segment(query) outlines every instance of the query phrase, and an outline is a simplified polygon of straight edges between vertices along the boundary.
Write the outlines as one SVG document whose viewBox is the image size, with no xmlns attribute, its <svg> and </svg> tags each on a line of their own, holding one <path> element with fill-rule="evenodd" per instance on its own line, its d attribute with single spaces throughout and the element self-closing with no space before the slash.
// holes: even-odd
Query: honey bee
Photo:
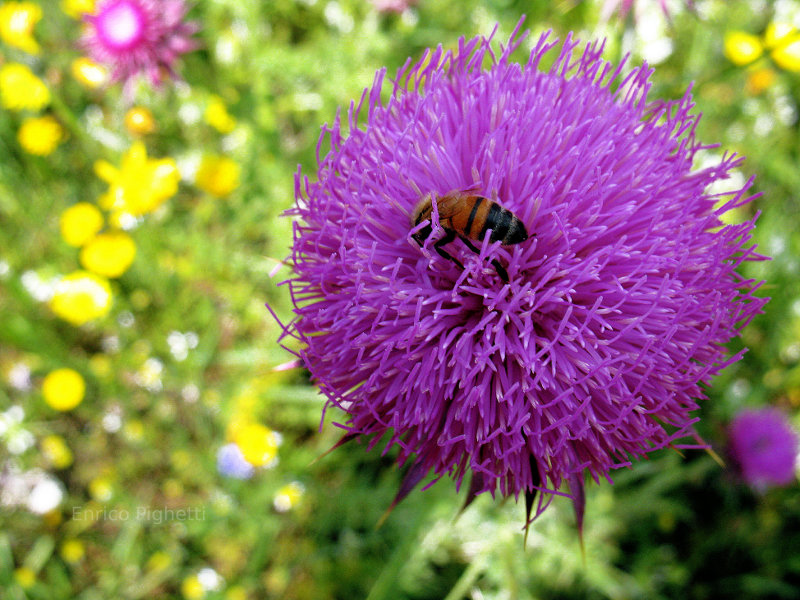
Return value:
<svg viewBox="0 0 800 600">
<path fill-rule="evenodd" d="M 436 202 L 441 226 L 446 234 L 434 243 L 433 247 L 442 257 L 453 262 L 463 269 L 463 264 L 448 253 L 441 247 L 459 237 L 469 249 L 476 253 L 481 252 L 470 240 L 481 241 L 491 229 L 489 242 L 500 241 L 502 245 L 512 245 L 524 242 L 529 236 L 523 223 L 517 216 L 497 203 L 483 196 L 465 192 L 454 191 L 436 198 Z M 416 227 L 425 220 L 430 220 L 433 208 L 432 194 L 428 194 L 421 199 L 413 210 L 411 218 L 412 227 Z M 430 223 L 411 236 L 421 246 L 434 230 Z M 502 281 L 509 282 L 508 274 L 504 267 L 496 260 L 491 261 Z"/>
</svg>

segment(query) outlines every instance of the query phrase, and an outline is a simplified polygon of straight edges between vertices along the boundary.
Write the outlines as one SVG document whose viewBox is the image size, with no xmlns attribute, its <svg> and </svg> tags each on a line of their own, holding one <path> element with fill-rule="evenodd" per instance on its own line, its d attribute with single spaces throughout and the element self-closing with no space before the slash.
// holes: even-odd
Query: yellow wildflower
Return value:
<svg viewBox="0 0 800 600">
<path fill-rule="evenodd" d="M 99 201 L 104 209 L 128 213 L 134 216 L 142 215 L 153 211 L 177 192 L 180 177 L 176 162 L 172 158 L 156 159 L 148 159 L 144 143 L 136 141 L 123 157 L 119 169 L 104 160 L 95 162 L 95 170 L 98 176 L 111 185 L 108 191 Z"/>
<path fill-rule="evenodd" d="M 234 585 L 227 589 L 225 596 L 225 600 L 248 600 L 248 596 L 246 590 L 242 587 L 238 585 Z"/>
<path fill-rule="evenodd" d="M 106 315 L 110 310 L 112 298 L 109 283 L 105 278 L 83 271 L 77 271 L 62 277 L 56 285 L 50 304 L 51 309 L 60 317 L 76 326 L 82 325 L 92 320 Z"/>
<path fill-rule="evenodd" d="M 50 102 L 50 92 L 43 82 L 25 65 L 18 63 L 8 63 L 0 66 L 0 101 L 3 107 L 12 110 L 31 110 L 36 111 L 40 110 Z"/>
<path fill-rule="evenodd" d="M 103 476 L 97 476 L 89 482 L 88 489 L 90 496 L 95 500 L 99 502 L 105 502 L 111 499 L 113 495 L 113 488 L 111 478 Z"/>
<path fill-rule="evenodd" d="M 780 67 L 788 71 L 795 72 L 800 72 L 800 34 L 794 26 L 788 23 L 771 23 L 768 27 L 765 34 L 765 43 L 767 47 L 772 49 L 771 56 L 775 63 Z"/>
<path fill-rule="evenodd" d="M 66 243 L 72 246 L 78 247 L 82 246 L 92 239 L 103 226 L 103 216 L 99 209 L 92 204 L 85 202 L 80 202 L 64 210 L 60 219 L 60 228 L 62 236 Z"/>
<path fill-rule="evenodd" d="M 754 95 L 760 94 L 770 87 L 775 82 L 777 75 L 775 71 L 771 68 L 762 68 L 751 71 L 748 75 L 746 85 L 746 90 L 749 94 Z"/>
<path fill-rule="evenodd" d="M 46 156 L 52 153 L 64 137 L 64 131 L 62 127 L 54 117 L 48 115 L 41 117 L 30 117 L 25 119 L 20 127 L 17 137 L 20 144 L 25 151 L 31 154 L 41 156 Z"/>
<path fill-rule="evenodd" d="M 95 0 L 62 0 L 61 5 L 62 10 L 69 16 L 76 19 L 82 18 L 84 14 L 93 14 L 95 11 Z"/>
<path fill-rule="evenodd" d="M 79 540 L 72 538 L 73 539 L 68 539 L 63 542 L 60 549 L 60 553 L 65 562 L 72 564 L 79 562 L 83 558 L 85 551 L 83 543 Z"/>
<path fill-rule="evenodd" d="M 292 482 L 278 489 L 274 498 L 273 504 L 276 510 L 280 512 L 286 512 L 297 505 L 300 501 L 304 493 L 305 489 L 301 483 L 297 482 Z"/>
<path fill-rule="evenodd" d="M 68 368 L 60 368 L 51 372 L 44 378 L 42 386 L 42 393 L 47 404 L 52 408 L 59 411 L 68 411 L 73 409 L 82 402 L 85 392 L 85 383 L 83 377 L 75 370 Z"/>
<path fill-rule="evenodd" d="M 743 65 L 751 63 L 760 57 L 763 51 L 762 43 L 758 37 L 754 35 L 739 31 L 733 31 L 726 33 L 724 40 L 724 52 L 727 58 L 736 65 Z"/>
<path fill-rule="evenodd" d="M 76 80 L 89 89 L 96 89 L 105 84 L 108 79 L 108 72 L 105 67 L 97 63 L 86 57 L 80 57 L 72 61 L 71 66 L 71 73 Z"/>
<path fill-rule="evenodd" d="M 27 589 L 33 586 L 36 580 L 36 575 L 33 570 L 25 566 L 17 568 L 14 572 L 14 578 L 18 585 L 24 589 Z"/>
<path fill-rule="evenodd" d="M 49 435 L 43 439 L 41 445 L 43 454 L 49 463 L 56 469 L 63 469 L 69 467 L 73 461 L 73 455 L 62 436 L 56 435 Z"/>
<path fill-rule="evenodd" d="M 139 136 L 151 133 L 155 131 L 155 122 L 152 114 L 150 110 L 144 107 L 137 106 L 130 109 L 126 112 L 124 119 L 125 126 L 131 135 Z"/>
<path fill-rule="evenodd" d="M 80 263 L 87 271 L 110 278 L 120 277 L 131 265 L 136 255 L 136 246 L 132 238 L 124 232 L 111 232 L 98 235 L 83 247 L 80 253 Z"/>
<path fill-rule="evenodd" d="M 172 561 L 170 555 L 163 551 L 156 551 L 148 560 L 146 565 L 147 571 L 163 571 L 171 565 Z"/>
<path fill-rule="evenodd" d="M 181 590 L 182 594 L 186 600 L 199 600 L 205 597 L 205 589 L 196 575 L 191 575 L 184 579 L 181 585 Z"/>
<path fill-rule="evenodd" d="M 218 156 L 205 156 L 202 161 L 195 177 L 195 184 L 201 189 L 217 197 L 224 197 L 228 195 L 239 186 L 240 166 L 230 158 Z"/>
<path fill-rule="evenodd" d="M 279 437 L 270 429 L 260 424 L 254 423 L 242 426 L 234 433 L 235 437 L 234 441 L 239 447 L 245 459 L 254 466 L 264 466 L 268 465 L 274 461 L 277 455 L 279 441 Z"/>
<path fill-rule="evenodd" d="M 40 53 L 40 47 L 33 37 L 33 30 L 36 24 L 42 17 L 42 10 L 38 5 L 30 2 L 6 2 L 0 6 L 0 37 L 6 43 L 31 54 L 36 54 Z"/>
<path fill-rule="evenodd" d="M 89 367 L 95 377 L 102 379 L 108 378 L 112 371 L 112 361 L 107 355 L 98 353 L 93 355 L 89 360 Z"/>
<path fill-rule="evenodd" d="M 223 134 L 229 133 L 236 127 L 236 119 L 229 114 L 225 105 L 220 97 L 216 96 L 212 96 L 206 109 L 204 117 L 207 123 Z"/>
</svg>

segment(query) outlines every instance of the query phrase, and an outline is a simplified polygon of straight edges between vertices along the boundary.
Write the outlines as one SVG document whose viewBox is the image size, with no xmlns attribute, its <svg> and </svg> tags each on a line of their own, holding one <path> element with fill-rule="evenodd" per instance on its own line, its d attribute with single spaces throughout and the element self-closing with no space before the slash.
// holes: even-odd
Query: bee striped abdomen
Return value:
<svg viewBox="0 0 800 600">
<path fill-rule="evenodd" d="M 490 229 L 492 230 L 490 242 L 500 241 L 504 245 L 510 245 L 519 243 L 526 240 L 528 236 L 524 226 L 520 220 L 510 211 L 502 207 L 496 203 L 492 202 L 478 235 L 467 234 L 468 236 L 478 240 L 483 239 L 486 232 Z"/>
</svg>

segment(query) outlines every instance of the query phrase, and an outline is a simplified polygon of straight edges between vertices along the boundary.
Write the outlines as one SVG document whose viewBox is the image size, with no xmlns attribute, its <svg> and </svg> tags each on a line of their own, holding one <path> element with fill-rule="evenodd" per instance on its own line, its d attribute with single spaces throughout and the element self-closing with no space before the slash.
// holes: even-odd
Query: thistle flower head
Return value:
<svg viewBox="0 0 800 600">
<path fill-rule="evenodd" d="M 93 60 L 108 66 L 113 81 L 123 81 L 129 94 L 134 80 L 139 76 L 146 76 L 155 87 L 159 87 L 166 77 L 175 77 L 174 64 L 181 55 L 197 48 L 197 42 L 191 37 L 199 28 L 195 22 L 188 22 L 184 20 L 188 7 L 183 0 L 99 0 L 93 14 L 84 16 L 86 27 L 81 44 Z"/>
<path fill-rule="evenodd" d="M 561 45 L 542 35 L 522 65 L 510 60 L 524 37 L 516 33 L 497 52 L 486 38 L 459 41 L 457 51 L 429 50 L 420 61 L 401 68 L 386 97 L 383 70 L 348 113 L 348 134 L 343 132 L 339 116 L 320 137 L 316 178 L 297 175 L 293 260 L 295 276 L 288 282 L 296 316 L 283 333 L 299 341 L 299 354 L 331 405 L 346 411 L 345 439 L 361 437 L 399 447 L 399 463 L 413 463 L 400 495 L 429 473 L 461 480 L 472 471 L 471 495 L 486 491 L 508 495 L 543 493 L 539 500 L 587 472 L 596 480 L 640 457 L 692 435 L 703 384 L 742 354 L 728 355 L 724 346 L 766 303 L 752 294 L 758 285 L 735 272 L 742 261 L 763 258 L 747 245 L 755 219 L 736 225 L 723 225 L 720 214 L 749 202 L 745 187 L 720 196 L 707 193 L 708 185 L 725 177 L 742 159 L 728 154 L 711 167 L 693 171 L 694 158 L 703 147 L 693 136 L 698 119 L 689 93 L 671 102 L 647 99 L 652 71 L 645 64 L 626 71 L 601 60 L 602 43 L 583 47 L 570 34 Z M 477 254 L 458 238 L 442 247 L 455 261 L 440 256 L 433 244 L 444 233 L 435 203 L 430 219 L 413 228 L 409 218 L 421 197 L 446 194 L 465 189 L 498 203 L 522 221 L 531 238 L 505 247 L 486 236 L 473 241 Z M 420 246 L 412 235 L 428 224 L 434 233 Z M 555 53 L 553 65 L 544 71 L 539 65 Z M 495 263 L 508 271 L 505 283 Z"/>
<path fill-rule="evenodd" d="M 738 414 L 729 427 L 729 451 L 739 473 L 746 483 L 756 489 L 764 489 L 770 486 L 787 485 L 795 479 L 795 471 L 798 455 L 798 436 L 789 423 L 785 415 L 777 409 L 768 408 L 759 410 L 745 410 Z"/>
</svg>

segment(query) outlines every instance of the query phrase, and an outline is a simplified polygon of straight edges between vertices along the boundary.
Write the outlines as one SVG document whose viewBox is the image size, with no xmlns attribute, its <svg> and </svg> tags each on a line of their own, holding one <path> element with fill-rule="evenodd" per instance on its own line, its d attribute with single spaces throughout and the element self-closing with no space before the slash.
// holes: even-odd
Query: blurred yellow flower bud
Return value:
<svg viewBox="0 0 800 600">
<path fill-rule="evenodd" d="M 73 454 L 62 437 L 58 435 L 49 435 L 42 440 L 41 445 L 43 454 L 47 461 L 56 469 L 63 469 L 69 467 L 73 461 Z"/>
<path fill-rule="evenodd" d="M 50 103 L 50 92 L 44 83 L 25 65 L 18 63 L 7 63 L 0 67 L 0 102 L 4 108 L 12 110 L 27 110 L 38 111 Z"/>
<path fill-rule="evenodd" d="M 60 554 L 64 561 L 71 564 L 74 564 L 80 561 L 83 557 L 85 553 L 85 549 L 83 543 L 79 540 L 72 538 L 73 539 L 68 539 L 63 542 L 60 549 Z"/>
<path fill-rule="evenodd" d="M 739 31 L 733 31 L 725 34 L 724 41 L 724 52 L 726 57 L 732 62 L 737 65 L 743 65 L 751 63 L 761 56 L 763 49 L 761 41 L 757 36 Z"/>
<path fill-rule="evenodd" d="M 168 568 L 172 562 L 170 555 L 163 551 L 157 551 L 148 559 L 146 567 L 150 571 L 162 571 Z"/>
<path fill-rule="evenodd" d="M 204 157 L 196 174 L 195 183 L 199 188 L 214 196 L 221 197 L 227 196 L 239 186 L 240 166 L 230 158 L 218 156 L 207 156 Z"/>
<path fill-rule="evenodd" d="M 99 232 L 103 225 L 103 218 L 102 214 L 98 208 L 92 204 L 85 202 L 80 202 L 64 210 L 60 219 L 60 226 L 61 234 L 66 243 L 72 246 L 79 247 L 84 245 L 90 240 Z"/>
<path fill-rule="evenodd" d="M 760 94 L 770 87 L 775 81 L 777 76 L 775 71 L 771 68 L 760 68 L 754 70 L 748 74 L 746 85 L 746 90 L 749 94 L 754 95 Z"/>
<path fill-rule="evenodd" d="M 126 112 L 124 119 L 125 126 L 129 133 L 135 136 L 140 136 L 154 132 L 156 128 L 155 121 L 150 110 L 144 107 L 137 106 L 130 109 Z"/>
<path fill-rule="evenodd" d="M 99 502 L 105 502 L 111 499 L 113 495 L 113 488 L 111 480 L 107 477 L 101 476 L 93 479 L 89 482 L 88 489 L 90 496 L 95 500 Z"/>
<path fill-rule="evenodd" d="M 181 592 L 186 600 L 200 600 L 205 597 L 205 589 L 197 576 L 192 575 L 185 578 L 181 584 Z"/>
<path fill-rule="evenodd" d="M 105 67 L 97 63 L 86 57 L 81 57 L 74 60 L 71 65 L 71 71 L 74 78 L 83 85 L 90 89 L 96 89 L 105 84 L 108 80 L 108 73 Z"/>
<path fill-rule="evenodd" d="M 62 10 L 69 16 L 76 19 L 82 18 L 83 14 L 92 14 L 95 10 L 95 0 L 62 0 L 61 5 Z"/>
<path fill-rule="evenodd" d="M 260 424 L 254 423 L 243 426 L 234 432 L 235 437 L 234 441 L 238 446 L 246 460 L 254 466 L 266 466 L 273 462 L 276 458 L 279 444 L 279 437 L 270 429 Z"/>
<path fill-rule="evenodd" d="M 223 134 L 229 133 L 236 127 L 236 120 L 227 111 L 227 109 L 221 98 L 217 96 L 212 96 L 206 109 L 204 117 L 207 123 Z"/>
<path fill-rule="evenodd" d="M 50 304 L 51 308 L 55 314 L 74 325 L 79 326 L 92 320 L 106 315 L 110 310 L 112 298 L 109 283 L 105 278 L 83 271 L 77 271 L 62 277 L 56 285 Z"/>
<path fill-rule="evenodd" d="M 287 512 L 299 503 L 304 493 L 305 489 L 301 483 L 297 482 L 292 482 L 281 487 L 276 493 L 273 502 L 275 509 L 279 512 Z"/>
<path fill-rule="evenodd" d="M 33 37 L 33 30 L 35 26 L 42 17 L 42 11 L 38 4 L 27 2 L 5 2 L 0 7 L 0 37 L 7 44 L 18 48 L 30 54 L 36 54 L 40 53 L 40 47 Z"/>
<path fill-rule="evenodd" d="M 132 264 L 136 253 L 136 245 L 132 238 L 126 233 L 117 231 L 98 235 L 84 246 L 80 253 L 80 263 L 87 271 L 110 278 L 120 277 Z"/>
<path fill-rule="evenodd" d="M 73 409 L 82 402 L 85 392 L 85 383 L 83 377 L 73 369 L 67 368 L 60 368 L 49 373 L 44 379 L 42 386 L 42 393 L 47 404 L 52 408 L 59 411 L 68 411 Z"/>
<path fill-rule="evenodd" d="M 36 574 L 28 567 L 25 566 L 17 568 L 14 572 L 14 578 L 17 584 L 24 589 L 28 589 L 33 586 L 36 580 Z"/>
<path fill-rule="evenodd" d="M 25 119 L 21 125 L 17 136 L 19 143 L 25 151 L 31 154 L 41 156 L 46 156 L 52 153 L 58 145 L 64 138 L 64 130 L 55 118 L 49 115 L 41 117 L 30 117 Z"/>
</svg>

